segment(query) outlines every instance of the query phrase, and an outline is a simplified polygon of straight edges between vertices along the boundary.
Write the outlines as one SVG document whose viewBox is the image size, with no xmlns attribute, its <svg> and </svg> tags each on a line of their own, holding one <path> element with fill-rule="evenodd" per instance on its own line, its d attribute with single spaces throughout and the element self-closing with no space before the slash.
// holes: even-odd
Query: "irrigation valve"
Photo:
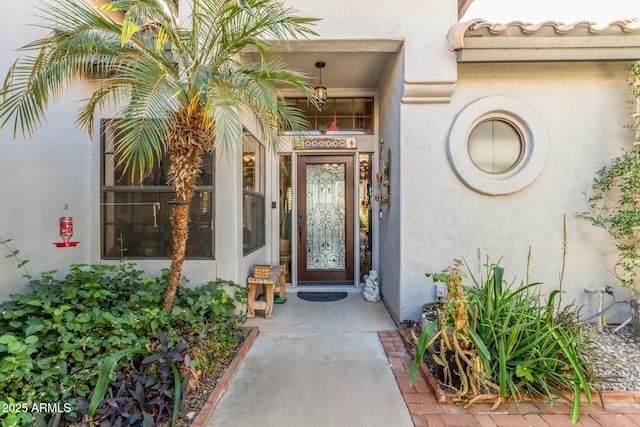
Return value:
<svg viewBox="0 0 640 427">
<path fill-rule="evenodd" d="M 605 285 L 603 289 L 587 288 L 583 289 L 587 293 L 597 295 L 598 299 L 598 311 L 590 316 L 582 320 L 585 322 L 594 318 L 597 318 L 596 325 L 598 331 L 603 331 L 603 326 L 607 326 L 607 318 L 605 312 L 609 309 L 616 303 L 616 299 L 613 291 L 613 287 L 609 285 Z M 607 307 L 604 306 L 604 295 L 605 293 L 611 296 L 611 301 Z"/>
</svg>

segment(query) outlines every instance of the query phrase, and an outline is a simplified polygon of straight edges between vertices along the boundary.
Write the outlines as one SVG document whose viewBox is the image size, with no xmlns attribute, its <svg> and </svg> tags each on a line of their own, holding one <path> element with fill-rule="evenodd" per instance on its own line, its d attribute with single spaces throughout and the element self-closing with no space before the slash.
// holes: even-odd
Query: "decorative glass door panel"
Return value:
<svg viewBox="0 0 640 427">
<path fill-rule="evenodd" d="M 353 156 L 305 156 L 299 158 L 298 167 L 298 267 L 299 281 L 328 282 L 347 282 L 353 280 L 353 210 Z"/>
<path fill-rule="evenodd" d="M 346 227 L 345 220 L 345 165 L 338 163 L 319 164 L 307 165 L 306 170 L 307 177 L 306 181 L 307 201 L 306 221 L 307 233 L 306 262 L 308 270 L 344 269 L 346 248 L 345 241 Z"/>
</svg>

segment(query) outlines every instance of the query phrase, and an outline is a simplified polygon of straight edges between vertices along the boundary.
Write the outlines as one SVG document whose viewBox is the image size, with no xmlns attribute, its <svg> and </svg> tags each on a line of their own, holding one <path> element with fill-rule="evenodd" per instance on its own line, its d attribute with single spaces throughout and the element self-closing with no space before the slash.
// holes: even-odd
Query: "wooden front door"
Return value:
<svg viewBox="0 0 640 427">
<path fill-rule="evenodd" d="M 354 208 L 353 167 L 354 157 L 347 155 L 298 156 L 297 173 L 298 178 L 297 207 L 298 282 L 316 282 L 321 283 L 354 282 Z"/>
</svg>

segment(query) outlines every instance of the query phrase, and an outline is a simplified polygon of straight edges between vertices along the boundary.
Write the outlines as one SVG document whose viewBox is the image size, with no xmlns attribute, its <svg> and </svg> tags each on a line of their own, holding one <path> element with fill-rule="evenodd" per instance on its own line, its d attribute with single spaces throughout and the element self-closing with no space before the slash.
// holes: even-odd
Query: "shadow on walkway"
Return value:
<svg viewBox="0 0 640 427">
<path fill-rule="evenodd" d="M 274 306 L 274 319 L 255 318 L 248 321 L 246 326 L 259 328 L 260 332 L 204 425 L 211 427 L 327 427 L 385 427 L 462 426 L 467 427 L 574 426 L 568 422 L 571 406 L 567 403 L 556 403 L 551 410 L 541 413 L 546 404 L 522 402 L 519 409 L 514 403 L 504 403 L 493 412 L 490 404 L 477 404 L 467 409 L 453 404 L 439 403 L 424 378 L 418 377 L 413 387 L 408 386 L 412 358 L 405 350 L 404 342 L 383 304 L 372 304 L 365 301 L 361 294 L 353 293 L 343 300 L 328 303 L 303 301 L 290 292 L 287 303 Z M 600 426 L 623 427 L 640 426 L 640 405 L 633 403 L 606 403 L 606 411 L 596 402 L 592 407 L 583 406 L 577 426 Z"/>
<path fill-rule="evenodd" d="M 299 427 L 358 427 L 412 427 L 413 423 L 391 369 L 377 332 L 381 330 L 393 331 L 396 327 L 382 303 L 372 304 L 365 301 L 361 294 L 352 293 L 342 300 L 331 302 L 313 302 L 301 300 L 293 293 L 288 293 L 288 302 L 274 306 L 274 319 L 257 317 L 247 322 L 247 326 L 259 327 L 260 332 L 205 426 L 236 427 Z"/>
</svg>

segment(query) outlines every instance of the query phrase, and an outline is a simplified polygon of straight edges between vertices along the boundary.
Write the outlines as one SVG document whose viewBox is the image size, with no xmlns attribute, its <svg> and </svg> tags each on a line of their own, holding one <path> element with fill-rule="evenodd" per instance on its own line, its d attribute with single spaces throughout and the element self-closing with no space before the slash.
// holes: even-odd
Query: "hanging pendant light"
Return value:
<svg viewBox="0 0 640 427">
<path fill-rule="evenodd" d="M 314 89 L 314 96 L 316 100 L 319 109 L 321 110 L 326 103 L 327 95 L 327 89 L 322 83 L 322 69 L 326 66 L 325 62 L 316 62 L 315 65 L 319 70 L 319 83 Z"/>
</svg>

